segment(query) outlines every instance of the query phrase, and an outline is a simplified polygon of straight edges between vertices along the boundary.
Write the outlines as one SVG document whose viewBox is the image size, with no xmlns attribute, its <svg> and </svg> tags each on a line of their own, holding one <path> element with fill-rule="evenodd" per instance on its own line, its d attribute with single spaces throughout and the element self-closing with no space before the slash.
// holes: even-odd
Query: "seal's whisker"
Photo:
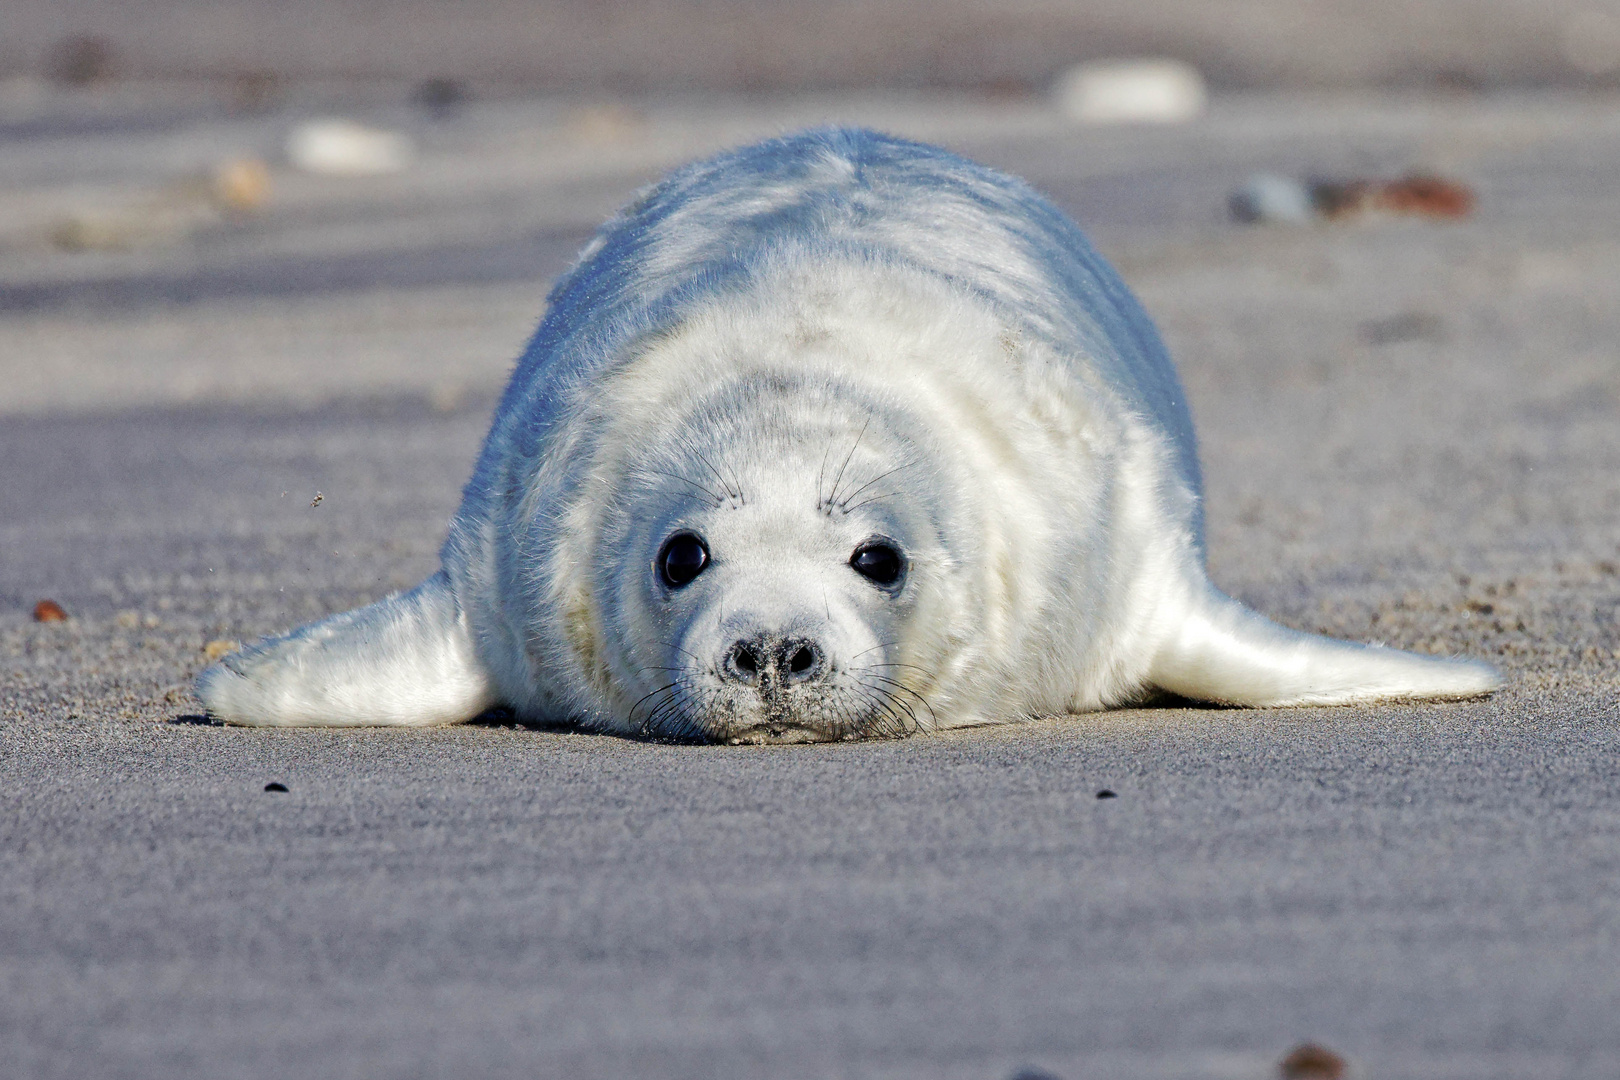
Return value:
<svg viewBox="0 0 1620 1080">
<path fill-rule="evenodd" d="M 849 694 L 850 708 L 843 732 L 844 736 L 892 738 L 895 731 L 904 726 L 898 714 L 882 697 L 862 688 L 854 687 Z"/>
<path fill-rule="evenodd" d="M 872 720 L 875 711 L 870 705 L 862 706 L 862 696 L 858 690 L 847 686 L 836 687 L 833 703 L 834 721 L 827 731 L 832 740 L 845 740 L 863 735 L 872 725 Z"/>
<path fill-rule="evenodd" d="M 700 460 L 719 481 L 731 500 L 738 503 L 742 502 L 742 492 L 740 487 L 734 488 L 721 472 L 717 469 L 707 456 L 694 447 L 689 447 L 690 451 Z"/>
<path fill-rule="evenodd" d="M 853 490 L 846 495 L 839 505 L 847 513 L 851 508 L 848 503 L 855 497 L 880 481 L 899 472 L 913 467 L 919 463 L 913 460 L 884 471 Z M 856 505 L 866 505 L 862 503 Z"/>
<path fill-rule="evenodd" d="M 672 695 L 659 714 L 660 735 L 665 738 L 681 741 L 699 741 L 703 735 L 702 725 L 696 719 L 696 714 L 711 697 L 711 692 L 701 686 L 693 687 L 682 687 L 689 692 L 683 695 Z"/>
<path fill-rule="evenodd" d="M 706 665 L 706 662 L 700 657 L 681 646 L 672 642 L 661 640 L 657 640 L 655 643 L 675 650 L 691 658 L 701 664 Z"/>
<path fill-rule="evenodd" d="M 921 722 L 912 706 L 902 698 L 891 693 L 886 695 L 886 700 L 890 701 L 894 707 L 903 712 L 910 722 L 903 733 L 908 734 L 914 731 L 924 730 L 924 726 Z"/>
<path fill-rule="evenodd" d="M 839 688 L 837 734 L 841 738 L 854 734 L 859 734 L 876 722 L 878 707 L 876 703 L 868 699 L 858 686 L 844 686 Z"/>
<path fill-rule="evenodd" d="M 740 478 L 734 465 L 722 459 L 721 463 L 726 466 L 726 470 L 737 493 L 737 499 L 739 504 L 745 504 L 747 500 L 743 488 Z"/>
<path fill-rule="evenodd" d="M 848 685 L 848 689 L 866 703 L 869 707 L 868 711 L 879 734 L 887 734 L 890 724 L 897 723 L 904 727 L 896 707 L 898 703 L 884 689 L 857 680 Z"/>
<path fill-rule="evenodd" d="M 648 472 L 687 484 L 703 494 L 717 508 L 725 502 L 725 498 L 708 487 L 682 474 L 654 468 L 648 468 Z"/>
<path fill-rule="evenodd" d="M 895 641 L 887 641 L 860 651 L 852 655 L 851 660 L 865 655 L 870 652 L 895 646 L 899 642 Z"/>
<path fill-rule="evenodd" d="M 840 504 L 841 511 L 847 515 L 867 505 L 898 496 L 901 492 L 889 492 L 883 494 L 871 496 L 854 505 Z"/>
<path fill-rule="evenodd" d="M 904 668 L 929 674 L 928 669 L 922 667 L 917 665 L 899 662 L 885 662 L 865 665 L 851 670 L 863 671 L 881 668 Z"/>
<path fill-rule="evenodd" d="M 910 690 L 902 682 L 888 675 L 883 674 L 869 668 L 860 669 L 869 673 L 869 677 L 874 679 L 901 689 Z"/>
<path fill-rule="evenodd" d="M 633 705 L 631 710 L 632 714 L 637 707 L 642 703 L 655 696 L 678 686 L 679 680 L 675 680 L 660 687 L 642 697 Z"/>
<path fill-rule="evenodd" d="M 636 712 L 643 704 L 660 695 L 671 692 L 678 685 L 679 679 L 662 686 L 639 699 L 628 711 L 627 720 L 632 727 L 636 727 Z M 652 718 L 658 711 L 661 705 L 653 708 L 642 726 L 643 730 L 652 723 Z"/>
<path fill-rule="evenodd" d="M 898 695 L 903 695 L 914 700 L 928 712 L 932 721 L 937 725 L 937 719 L 930 704 L 925 696 L 912 689 L 897 684 L 891 689 L 884 689 L 889 696 L 909 709 L 911 707 Z"/>
<path fill-rule="evenodd" d="M 693 737 L 692 727 L 686 715 L 690 706 L 677 695 L 672 693 L 650 713 L 644 726 L 644 736 L 678 740 L 689 739 Z M 673 727 L 665 721 L 672 717 L 679 721 Z"/>
<path fill-rule="evenodd" d="M 648 710 L 645 727 L 658 728 L 671 712 L 680 708 L 684 699 L 702 690 L 701 684 L 689 673 L 683 672 L 664 687 L 665 695 Z"/>
<path fill-rule="evenodd" d="M 669 731 L 665 719 L 678 709 L 671 700 L 662 704 L 657 712 L 649 716 L 643 725 L 640 733 L 643 738 L 659 739 L 676 737 L 675 733 Z"/>
<path fill-rule="evenodd" d="M 910 733 L 911 728 L 917 727 L 915 716 L 904 703 L 877 688 L 863 687 L 860 692 L 862 697 L 873 705 L 878 714 L 883 718 L 876 723 L 873 733 L 884 737 L 898 738 Z M 913 721 L 910 729 L 901 716 L 902 711 Z"/>
<path fill-rule="evenodd" d="M 877 680 L 894 688 L 893 692 L 907 694 L 913 697 L 927 709 L 931 718 L 937 727 L 937 717 L 925 695 L 890 677 L 872 672 L 867 677 Z"/>
<path fill-rule="evenodd" d="M 855 690 L 853 697 L 866 704 L 862 711 L 862 721 L 849 723 L 849 730 L 863 730 L 878 735 L 887 735 L 897 718 L 894 710 L 885 699 L 869 690 Z"/>
<path fill-rule="evenodd" d="M 826 507 L 827 499 L 823 493 L 826 468 L 832 449 L 832 443 L 830 442 L 824 450 L 824 455 L 818 475 L 816 488 L 817 496 L 816 508 L 819 513 Z"/>
<path fill-rule="evenodd" d="M 679 712 L 682 738 L 692 741 L 706 741 L 709 737 L 708 727 L 698 718 L 699 709 L 707 711 L 711 702 L 718 696 L 718 692 L 710 689 L 704 692 L 699 699 L 688 702 Z"/>
<path fill-rule="evenodd" d="M 920 691 L 897 680 L 875 671 L 867 671 L 857 678 L 869 678 L 883 684 L 886 693 L 905 695 L 916 700 L 927 711 L 937 727 L 937 717 L 926 695 Z M 918 671 L 926 670 L 911 665 L 897 665 L 911 668 Z"/>
<path fill-rule="evenodd" d="M 838 491 L 846 470 L 870 425 L 870 418 L 868 418 L 845 457 L 834 479 L 832 487 L 827 499 L 828 510 L 837 505 L 838 499 Z"/>
<path fill-rule="evenodd" d="M 905 714 L 908 722 L 902 723 L 896 737 L 904 737 L 920 733 L 930 732 L 934 730 L 928 725 L 923 724 L 914 710 L 908 705 L 896 699 L 896 704 Z"/>
</svg>

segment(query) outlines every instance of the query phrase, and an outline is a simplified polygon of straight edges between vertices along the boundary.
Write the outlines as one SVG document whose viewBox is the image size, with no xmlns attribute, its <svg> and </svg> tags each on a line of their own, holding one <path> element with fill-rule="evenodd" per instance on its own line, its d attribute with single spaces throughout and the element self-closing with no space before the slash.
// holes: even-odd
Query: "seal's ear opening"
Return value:
<svg viewBox="0 0 1620 1080">
<path fill-rule="evenodd" d="M 1180 616 L 1166 621 L 1166 638 L 1152 664 L 1150 682 L 1161 689 L 1189 698 L 1226 704 L 1259 707 L 1353 704 L 1379 701 L 1461 699 L 1482 696 L 1500 688 L 1501 678 L 1490 666 L 1475 661 L 1424 656 L 1394 649 L 1343 642 L 1278 626 L 1206 584 L 1201 595 L 1194 595 Z"/>
<path fill-rule="evenodd" d="M 303 627 L 283 637 L 266 639 L 229 656 L 197 677 L 196 690 L 211 716 L 234 724 L 295 726 L 438 725 L 468 721 L 497 703 L 489 677 L 477 657 L 470 629 L 443 570 L 411 590 Z"/>
</svg>

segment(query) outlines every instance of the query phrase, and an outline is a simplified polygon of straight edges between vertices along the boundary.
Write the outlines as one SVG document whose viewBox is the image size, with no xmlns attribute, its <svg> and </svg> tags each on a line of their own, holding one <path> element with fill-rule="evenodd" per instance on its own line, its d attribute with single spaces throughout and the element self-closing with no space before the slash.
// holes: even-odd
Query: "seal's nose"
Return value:
<svg viewBox="0 0 1620 1080">
<path fill-rule="evenodd" d="M 735 642 L 728 650 L 720 666 L 721 676 L 727 680 L 765 688 L 807 682 L 820 678 L 825 673 L 826 665 L 822 651 L 815 641 L 804 638 L 781 638 L 763 635 Z"/>
</svg>

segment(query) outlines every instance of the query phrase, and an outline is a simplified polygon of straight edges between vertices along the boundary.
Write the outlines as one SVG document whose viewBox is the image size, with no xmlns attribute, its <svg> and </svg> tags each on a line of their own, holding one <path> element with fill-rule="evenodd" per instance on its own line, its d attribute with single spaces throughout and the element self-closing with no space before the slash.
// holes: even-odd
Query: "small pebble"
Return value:
<svg viewBox="0 0 1620 1080">
<path fill-rule="evenodd" d="M 35 606 L 33 610 L 33 617 L 36 622 L 63 622 L 68 620 L 69 616 L 63 607 L 53 600 L 47 599 L 42 599 Z"/>
<path fill-rule="evenodd" d="M 1389 318 L 1364 322 L 1358 327 L 1358 336 L 1368 344 L 1378 346 L 1421 340 L 1438 340 L 1444 337 L 1445 329 L 1444 323 L 1437 316 L 1420 312 L 1405 312 Z"/>
<path fill-rule="evenodd" d="M 286 793 L 290 790 L 286 786 L 278 782 L 272 782 L 265 785 L 264 792 Z"/>
<path fill-rule="evenodd" d="M 288 161 L 297 169 L 315 175 L 350 178 L 377 176 L 400 172 L 408 167 L 414 156 L 414 145 L 403 133 L 370 128 L 345 119 L 321 119 L 299 124 L 287 137 L 286 150 Z"/>
<path fill-rule="evenodd" d="M 1280 1063 L 1279 1072 L 1283 1080 L 1340 1080 L 1346 1074 L 1346 1063 L 1344 1059 L 1332 1051 L 1318 1044 L 1306 1042 L 1294 1048 Z"/>
<path fill-rule="evenodd" d="M 218 639 L 207 642 L 203 648 L 204 655 L 211 662 L 216 662 L 225 656 L 239 649 L 239 643 L 233 640 L 225 639 Z"/>
<path fill-rule="evenodd" d="M 82 87 L 106 80 L 114 73 L 115 55 L 113 47 L 106 39 L 90 35 L 72 35 L 59 41 L 53 49 L 48 60 L 49 77 L 59 84 L 72 87 Z"/>
<path fill-rule="evenodd" d="M 231 80 L 229 88 L 230 103 L 233 110 L 240 113 L 257 113 L 265 111 L 274 101 L 280 89 L 281 80 L 274 72 L 266 70 L 253 70 L 241 73 Z"/>
<path fill-rule="evenodd" d="M 1053 102 L 1069 121 L 1084 124 L 1183 123 L 1197 118 L 1207 107 L 1207 90 L 1201 73 L 1189 64 L 1173 59 L 1114 59 L 1076 65 L 1060 75 L 1053 87 Z"/>
<path fill-rule="evenodd" d="M 1117 798 L 1117 794 L 1113 791 L 1109 789 L 1102 789 L 1097 792 L 1096 798 L 1100 800 Z"/>
<path fill-rule="evenodd" d="M 1385 185 L 1379 193 L 1380 207 L 1388 212 L 1442 219 L 1462 219 L 1471 215 L 1475 206 L 1475 195 L 1471 189 L 1455 181 L 1427 175 L 1413 175 Z"/>
<path fill-rule="evenodd" d="M 465 395 L 465 389 L 462 384 L 453 382 L 440 382 L 428 391 L 427 400 L 429 407 L 438 412 L 454 412 L 462 405 Z"/>
<path fill-rule="evenodd" d="M 1312 220 L 1316 211 L 1309 188 L 1298 180 L 1272 174 L 1255 174 L 1229 198 L 1229 211 L 1234 219 L 1245 224 L 1262 223 L 1306 224 Z"/>
<path fill-rule="evenodd" d="M 270 192 L 270 175 L 267 165 L 259 158 L 244 157 L 226 160 L 215 167 L 210 178 L 210 194 L 215 203 L 225 210 L 238 214 L 244 214 L 259 210 L 267 203 Z"/>
<path fill-rule="evenodd" d="M 457 80 L 446 78 L 430 78 L 418 84 L 412 94 L 413 101 L 436 119 L 446 119 L 458 112 L 466 102 L 468 95 L 465 86 Z"/>
<path fill-rule="evenodd" d="M 575 140 L 596 144 L 622 143 L 641 135 L 645 124 L 640 114 L 627 106 L 611 103 L 604 103 L 582 107 L 574 112 L 568 122 L 568 132 Z"/>
</svg>

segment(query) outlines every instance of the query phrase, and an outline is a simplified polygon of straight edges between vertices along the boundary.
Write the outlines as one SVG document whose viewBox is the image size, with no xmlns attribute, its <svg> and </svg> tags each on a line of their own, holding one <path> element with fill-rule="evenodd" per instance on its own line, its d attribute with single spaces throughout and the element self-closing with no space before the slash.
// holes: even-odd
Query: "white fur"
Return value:
<svg viewBox="0 0 1620 1080">
<path fill-rule="evenodd" d="M 447 578 L 440 572 L 410 591 L 304 627 L 287 636 L 263 642 L 229 656 L 200 675 L 196 689 L 213 714 L 237 723 L 259 725 L 343 726 L 388 725 L 427 726 L 465 721 L 497 703 L 492 688 L 475 654 L 465 618 L 456 608 Z"/>
<path fill-rule="evenodd" d="M 1172 367 L 1145 313 L 1070 222 L 1022 183 L 937 150 L 867 133 L 828 130 L 765 143 L 686 168 L 649 191 L 602 231 L 553 293 L 549 312 L 509 386 L 443 552 L 444 570 L 415 591 L 264 643 L 203 674 L 198 688 L 211 713 L 236 723 L 427 724 L 464 720 L 498 701 L 526 717 L 631 733 L 751 741 L 852 737 L 1105 708 L 1160 690 L 1230 704 L 1285 705 L 1479 695 L 1499 683 L 1487 666 L 1332 641 L 1275 626 L 1216 591 L 1204 575 L 1200 480 L 1189 415 Z M 805 681 L 742 680 L 728 660 L 743 642 L 809 643 Z M 682 530 L 704 537 L 712 562 L 690 585 L 666 588 L 653 566 L 664 539 Z M 901 584 L 881 589 L 850 568 L 851 551 L 877 537 L 906 555 Z"/>
</svg>

